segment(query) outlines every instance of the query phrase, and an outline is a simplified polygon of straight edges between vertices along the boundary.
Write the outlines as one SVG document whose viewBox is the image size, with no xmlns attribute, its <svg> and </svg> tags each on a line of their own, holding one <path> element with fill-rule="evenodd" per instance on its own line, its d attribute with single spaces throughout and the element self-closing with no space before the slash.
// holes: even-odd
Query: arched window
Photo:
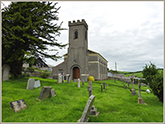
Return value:
<svg viewBox="0 0 165 124">
<path fill-rule="evenodd" d="M 78 31 L 75 31 L 74 34 L 74 39 L 77 39 L 78 37 Z"/>
</svg>

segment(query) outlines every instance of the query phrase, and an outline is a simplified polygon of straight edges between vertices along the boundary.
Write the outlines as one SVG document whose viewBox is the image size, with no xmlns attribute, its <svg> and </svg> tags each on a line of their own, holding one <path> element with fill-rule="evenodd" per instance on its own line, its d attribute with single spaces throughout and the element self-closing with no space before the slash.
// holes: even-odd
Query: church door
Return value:
<svg viewBox="0 0 165 124">
<path fill-rule="evenodd" d="M 80 78 L 80 69 L 78 67 L 74 67 L 73 70 L 73 79 L 77 79 Z"/>
</svg>

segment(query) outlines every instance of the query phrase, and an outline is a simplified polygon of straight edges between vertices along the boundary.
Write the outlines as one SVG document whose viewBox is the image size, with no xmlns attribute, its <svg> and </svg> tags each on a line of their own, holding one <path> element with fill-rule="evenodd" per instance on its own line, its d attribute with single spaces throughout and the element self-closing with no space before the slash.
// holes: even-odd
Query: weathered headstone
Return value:
<svg viewBox="0 0 165 124">
<path fill-rule="evenodd" d="M 103 92 L 103 88 L 101 83 L 101 92 Z"/>
<path fill-rule="evenodd" d="M 71 75 L 68 76 L 68 81 L 66 82 L 71 83 Z"/>
<path fill-rule="evenodd" d="M 138 103 L 141 104 L 146 104 L 141 97 L 141 86 L 140 79 L 138 79 L 139 94 Z"/>
<path fill-rule="evenodd" d="M 58 78 L 57 83 L 62 83 L 61 75 L 59 74 L 58 73 Z"/>
<path fill-rule="evenodd" d="M 80 88 L 80 79 L 78 79 L 78 88 Z"/>
<path fill-rule="evenodd" d="M 105 81 L 104 83 L 104 90 L 105 88 Z"/>
<path fill-rule="evenodd" d="M 132 91 L 132 95 L 137 95 L 137 94 L 134 87 L 134 77 L 132 75 L 133 79 L 132 77 L 133 88 Z"/>
<path fill-rule="evenodd" d="M 39 98 L 41 100 L 43 100 L 47 98 L 51 95 L 51 88 L 53 88 L 49 86 L 46 86 L 42 87 L 42 88 Z"/>
<path fill-rule="evenodd" d="M 2 81 L 10 80 L 9 79 L 10 66 L 8 64 L 4 64 L 2 68 Z"/>
<path fill-rule="evenodd" d="M 29 78 L 27 85 L 27 89 L 31 89 L 31 91 L 34 87 L 35 81 L 33 78 Z"/>
<path fill-rule="evenodd" d="M 14 110 L 16 113 L 23 109 L 27 108 L 26 103 L 25 105 L 24 99 L 20 100 L 19 100 L 11 102 L 10 103 L 11 108 L 14 109 Z"/>
<path fill-rule="evenodd" d="M 77 121 L 82 122 L 88 122 L 89 118 L 88 117 L 89 114 L 94 101 L 95 97 L 96 96 L 92 95 L 88 98 L 90 99 L 88 100 L 82 115 L 80 119 Z"/>
<path fill-rule="evenodd" d="M 52 97 L 56 96 L 55 89 L 52 89 L 51 92 Z"/>
<path fill-rule="evenodd" d="M 37 80 L 36 82 L 35 80 L 34 87 L 37 88 L 41 86 L 40 81 L 41 80 Z"/>
<path fill-rule="evenodd" d="M 99 115 L 99 111 L 98 113 L 97 110 L 93 104 L 90 111 L 90 115 L 97 117 Z"/>
<path fill-rule="evenodd" d="M 82 83 L 83 87 L 84 85 L 84 80 Z"/>
<path fill-rule="evenodd" d="M 64 77 L 64 73 L 63 72 L 62 78 L 62 82 L 65 83 Z"/>
<path fill-rule="evenodd" d="M 92 88 L 92 81 L 89 81 L 88 83 L 89 87 L 88 85 L 89 97 L 92 95 L 93 86 Z"/>
</svg>

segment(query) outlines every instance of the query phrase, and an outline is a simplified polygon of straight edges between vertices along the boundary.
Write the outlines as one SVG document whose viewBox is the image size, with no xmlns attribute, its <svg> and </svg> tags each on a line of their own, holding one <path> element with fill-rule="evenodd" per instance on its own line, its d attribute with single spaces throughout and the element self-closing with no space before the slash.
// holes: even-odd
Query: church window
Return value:
<svg viewBox="0 0 165 124">
<path fill-rule="evenodd" d="M 78 37 L 78 31 L 75 31 L 74 34 L 74 39 L 77 39 Z"/>
<path fill-rule="evenodd" d="M 87 31 L 85 31 L 85 40 L 87 40 Z"/>
</svg>

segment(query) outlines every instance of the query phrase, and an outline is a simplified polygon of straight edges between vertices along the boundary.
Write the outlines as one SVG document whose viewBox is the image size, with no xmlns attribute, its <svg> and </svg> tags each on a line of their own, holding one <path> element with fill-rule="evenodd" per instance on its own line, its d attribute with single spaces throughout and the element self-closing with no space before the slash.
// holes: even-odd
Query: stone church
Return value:
<svg viewBox="0 0 165 124">
<path fill-rule="evenodd" d="M 100 80 L 107 79 L 107 65 L 108 61 L 101 55 L 98 53 L 88 49 L 88 26 L 85 20 L 83 18 L 81 21 L 79 20 L 71 22 L 71 21 L 68 22 L 69 30 L 69 42 L 68 53 L 64 54 L 64 61 L 60 64 L 52 68 L 52 76 L 57 77 L 59 73 L 62 73 L 67 81 L 69 76 L 70 76 L 72 80 L 76 82 L 78 78 L 82 81 L 87 81 L 87 80 L 89 76 L 93 76 L 95 79 L 96 80 Z"/>
</svg>

